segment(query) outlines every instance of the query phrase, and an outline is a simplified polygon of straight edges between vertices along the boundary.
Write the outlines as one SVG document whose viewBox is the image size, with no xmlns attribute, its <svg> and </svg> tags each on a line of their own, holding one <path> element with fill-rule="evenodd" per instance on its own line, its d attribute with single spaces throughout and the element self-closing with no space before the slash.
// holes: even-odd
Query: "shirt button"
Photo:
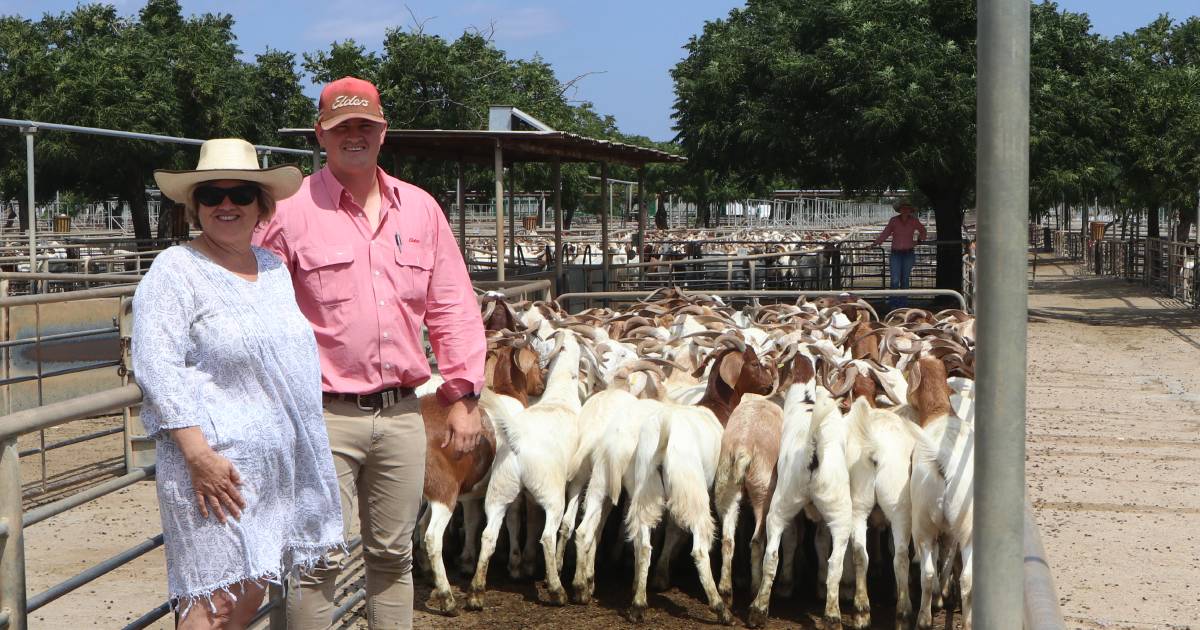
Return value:
<svg viewBox="0 0 1200 630">
<path fill-rule="evenodd" d="M 383 365 L 384 369 L 391 369 L 391 365 L 388 363 L 384 363 Z"/>
<path fill-rule="evenodd" d="M 379 303 L 380 306 L 384 306 L 385 305 L 385 301 L 384 300 L 380 300 Z"/>
<path fill-rule="evenodd" d="M 380 276 L 380 271 L 376 270 L 374 272 L 375 277 L 376 276 Z"/>
<path fill-rule="evenodd" d="M 364 213 L 361 213 L 361 211 L 358 215 L 360 218 L 365 217 Z"/>
<path fill-rule="evenodd" d="M 382 337 L 385 339 L 389 338 L 389 333 L 385 331 L 385 332 L 382 333 Z"/>
</svg>

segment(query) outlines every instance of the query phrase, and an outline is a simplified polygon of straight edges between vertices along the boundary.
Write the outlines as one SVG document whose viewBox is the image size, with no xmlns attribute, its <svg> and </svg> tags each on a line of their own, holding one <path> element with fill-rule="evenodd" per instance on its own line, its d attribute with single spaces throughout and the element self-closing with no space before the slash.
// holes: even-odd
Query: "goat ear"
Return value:
<svg viewBox="0 0 1200 630">
<path fill-rule="evenodd" d="M 513 359 L 514 363 L 521 372 L 528 373 L 533 367 L 537 365 L 537 354 L 528 348 L 521 348 L 514 354 Z"/>
<path fill-rule="evenodd" d="M 908 383 L 909 385 L 907 395 L 910 400 L 914 400 L 921 384 L 922 378 L 922 371 L 919 361 L 913 361 L 911 364 L 911 369 L 909 372 Z"/>
<path fill-rule="evenodd" d="M 727 352 L 719 365 L 719 374 L 721 379 L 731 388 L 735 387 L 745 363 L 743 355 L 737 352 Z"/>
</svg>

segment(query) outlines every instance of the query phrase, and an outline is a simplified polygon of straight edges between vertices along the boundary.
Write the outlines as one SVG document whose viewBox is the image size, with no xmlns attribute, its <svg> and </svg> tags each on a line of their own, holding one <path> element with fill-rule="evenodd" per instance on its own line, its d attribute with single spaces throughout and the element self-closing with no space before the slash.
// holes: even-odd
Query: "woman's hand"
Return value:
<svg viewBox="0 0 1200 630">
<path fill-rule="evenodd" d="M 239 519 L 246 504 L 238 488 L 241 483 L 240 474 L 229 460 L 208 448 L 207 453 L 201 453 L 196 457 L 187 459 L 190 475 L 198 506 L 202 516 L 208 519 L 210 508 L 221 524 L 226 522 L 226 509 L 234 519 Z"/>
<path fill-rule="evenodd" d="M 233 464 L 229 460 L 212 450 L 199 427 L 195 426 L 171 430 L 171 435 L 183 453 L 189 469 L 189 473 L 200 513 L 204 518 L 208 519 L 210 508 L 221 524 L 226 522 L 226 510 L 236 519 L 240 519 L 241 511 L 247 505 L 238 488 L 241 483 L 240 475 Z"/>
</svg>

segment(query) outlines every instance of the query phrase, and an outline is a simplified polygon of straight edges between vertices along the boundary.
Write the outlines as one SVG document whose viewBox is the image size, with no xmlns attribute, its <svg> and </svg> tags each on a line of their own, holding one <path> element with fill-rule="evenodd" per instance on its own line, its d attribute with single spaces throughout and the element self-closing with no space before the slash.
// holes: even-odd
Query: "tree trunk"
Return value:
<svg viewBox="0 0 1200 630">
<path fill-rule="evenodd" d="M 134 226 L 135 238 L 148 240 L 153 238 L 150 225 L 144 185 L 139 175 L 134 174 L 127 177 L 125 184 L 119 198 L 129 204 L 132 219 Z"/>
<path fill-rule="evenodd" d="M 17 219 L 22 233 L 28 232 L 29 226 L 29 222 L 28 218 L 29 214 L 29 210 L 27 200 L 27 196 L 22 196 L 18 198 L 18 210 Z M 12 223 L 10 222 L 5 226 L 7 227 Z"/>
<path fill-rule="evenodd" d="M 937 240 L 941 243 L 937 246 L 937 260 L 936 283 L 937 288 L 962 291 L 962 261 L 963 251 L 962 242 L 963 210 L 961 206 L 961 195 L 954 192 L 947 192 L 937 195 L 929 195 L 934 205 Z"/>
<path fill-rule="evenodd" d="M 667 211 L 664 202 L 662 192 L 655 195 L 656 202 L 655 225 L 658 230 L 669 230 Z"/>
<path fill-rule="evenodd" d="M 1191 212 L 1180 211 L 1179 219 L 1176 225 L 1174 240 L 1180 242 L 1186 242 L 1189 238 L 1193 222 L 1195 218 Z"/>
<path fill-rule="evenodd" d="M 1147 238 L 1160 238 L 1159 211 L 1158 204 L 1152 204 L 1148 211 L 1147 230 Z"/>
</svg>

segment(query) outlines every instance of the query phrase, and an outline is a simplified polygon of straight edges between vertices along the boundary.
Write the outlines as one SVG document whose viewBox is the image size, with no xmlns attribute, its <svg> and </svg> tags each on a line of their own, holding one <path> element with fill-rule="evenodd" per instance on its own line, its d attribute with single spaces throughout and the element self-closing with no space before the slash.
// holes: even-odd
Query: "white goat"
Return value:
<svg viewBox="0 0 1200 630">
<path fill-rule="evenodd" d="M 557 333 L 544 394 L 538 403 L 514 415 L 504 406 L 482 398 L 479 405 L 487 411 L 503 440 L 495 458 L 484 504 L 486 524 L 481 543 L 481 551 L 466 602 L 468 610 L 482 610 L 488 565 L 495 550 L 499 528 L 508 506 L 517 498 L 524 488 L 546 512 L 541 538 L 550 602 L 556 605 L 565 605 L 566 596 L 557 571 L 557 533 L 564 514 L 564 496 L 568 481 L 574 474 L 570 467 L 579 443 L 580 382 L 579 373 L 581 350 L 574 332 L 562 328 Z"/>
<path fill-rule="evenodd" d="M 917 439 L 912 458 L 911 496 L 913 515 L 913 536 L 917 554 L 920 560 L 922 592 L 917 624 L 919 628 L 930 628 L 932 624 L 931 604 L 937 575 L 935 566 L 938 536 L 945 533 L 949 542 L 942 566 L 940 590 L 943 598 L 947 595 L 956 550 L 961 553 L 962 569 L 959 580 L 962 603 L 964 629 L 969 630 L 972 623 L 971 609 L 973 537 L 973 469 L 974 433 L 973 424 L 957 416 L 950 406 L 949 387 L 945 385 L 945 373 L 940 361 L 923 357 L 911 371 L 910 403 L 916 408 L 923 428 L 915 431 Z"/>
</svg>

